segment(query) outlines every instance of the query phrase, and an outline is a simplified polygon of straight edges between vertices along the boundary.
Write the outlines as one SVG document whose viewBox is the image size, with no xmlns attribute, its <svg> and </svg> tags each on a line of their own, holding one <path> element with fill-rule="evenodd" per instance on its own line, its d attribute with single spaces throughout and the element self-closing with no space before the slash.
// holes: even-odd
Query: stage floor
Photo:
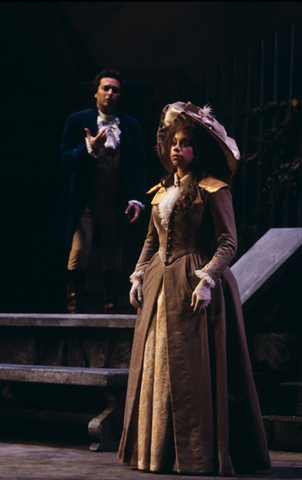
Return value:
<svg viewBox="0 0 302 480">
<path fill-rule="evenodd" d="M 105 479 L 112 480 L 161 479 L 168 480 L 195 479 L 199 478 L 208 479 L 220 479 L 224 477 L 185 475 L 157 475 L 141 472 L 132 467 L 124 466 L 117 458 L 115 452 L 105 453 L 92 453 L 87 446 L 71 446 L 48 444 L 2 443 L 0 445 L 0 480 L 94 480 Z M 236 478 L 263 479 L 302 479 L 302 453 L 279 452 L 271 451 L 272 470 L 255 474 L 237 476 Z"/>
</svg>

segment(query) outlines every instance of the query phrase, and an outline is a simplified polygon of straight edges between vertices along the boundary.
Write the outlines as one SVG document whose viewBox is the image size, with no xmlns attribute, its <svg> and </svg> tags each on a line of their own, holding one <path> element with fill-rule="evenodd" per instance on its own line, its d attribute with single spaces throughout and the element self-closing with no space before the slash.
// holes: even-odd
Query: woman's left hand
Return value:
<svg viewBox="0 0 302 480">
<path fill-rule="evenodd" d="M 211 296 L 210 285 L 207 280 L 203 279 L 201 279 L 194 291 L 193 290 L 191 305 L 196 313 L 199 313 L 208 306 L 211 300 Z"/>
</svg>

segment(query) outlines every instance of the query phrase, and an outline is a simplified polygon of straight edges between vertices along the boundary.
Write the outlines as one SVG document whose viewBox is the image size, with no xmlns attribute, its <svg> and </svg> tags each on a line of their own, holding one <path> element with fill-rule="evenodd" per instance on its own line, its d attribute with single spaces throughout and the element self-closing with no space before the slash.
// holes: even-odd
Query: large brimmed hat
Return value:
<svg viewBox="0 0 302 480">
<path fill-rule="evenodd" d="M 240 158 L 240 154 L 235 140 L 227 136 L 225 128 L 213 117 L 211 107 L 207 106 L 203 108 L 194 105 L 190 102 L 186 103 L 182 102 L 176 102 L 168 105 L 163 109 L 157 134 L 157 153 L 161 162 L 168 171 L 172 172 L 174 168 L 170 158 L 170 151 L 169 130 L 174 121 L 178 117 L 188 117 L 192 119 L 207 132 L 217 141 L 224 155 L 229 170 L 228 178 L 223 178 L 224 181 L 229 181 L 236 172 Z"/>
</svg>

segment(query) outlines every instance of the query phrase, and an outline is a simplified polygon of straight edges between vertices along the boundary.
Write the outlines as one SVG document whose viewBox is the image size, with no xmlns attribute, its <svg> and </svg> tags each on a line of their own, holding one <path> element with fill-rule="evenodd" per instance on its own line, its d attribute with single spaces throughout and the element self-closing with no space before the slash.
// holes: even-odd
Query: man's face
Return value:
<svg viewBox="0 0 302 480">
<path fill-rule="evenodd" d="M 97 92 L 95 93 L 96 103 L 98 108 L 101 112 L 105 114 L 110 115 L 114 114 L 117 108 L 121 93 L 120 82 L 116 79 L 107 77 L 103 77 L 100 82 Z"/>
</svg>

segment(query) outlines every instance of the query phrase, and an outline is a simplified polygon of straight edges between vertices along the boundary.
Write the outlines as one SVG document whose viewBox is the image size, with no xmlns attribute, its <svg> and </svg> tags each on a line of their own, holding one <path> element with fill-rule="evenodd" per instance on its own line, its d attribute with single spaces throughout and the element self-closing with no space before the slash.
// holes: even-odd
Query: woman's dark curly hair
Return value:
<svg viewBox="0 0 302 480">
<path fill-rule="evenodd" d="M 193 149 L 194 156 L 191 165 L 191 173 L 193 181 L 187 186 L 177 204 L 177 209 L 176 214 L 181 216 L 182 218 L 186 217 L 189 210 L 198 193 L 198 185 L 202 179 L 210 175 L 220 178 L 228 177 L 230 173 L 225 157 L 217 141 L 213 139 L 211 135 L 189 117 L 180 114 L 174 121 L 169 130 L 168 141 L 169 152 L 172 145 L 172 141 L 176 133 L 180 131 L 184 132 L 188 138 Z M 174 178 L 176 167 L 173 171 L 161 179 L 161 184 L 166 188 L 174 184 Z"/>
</svg>

